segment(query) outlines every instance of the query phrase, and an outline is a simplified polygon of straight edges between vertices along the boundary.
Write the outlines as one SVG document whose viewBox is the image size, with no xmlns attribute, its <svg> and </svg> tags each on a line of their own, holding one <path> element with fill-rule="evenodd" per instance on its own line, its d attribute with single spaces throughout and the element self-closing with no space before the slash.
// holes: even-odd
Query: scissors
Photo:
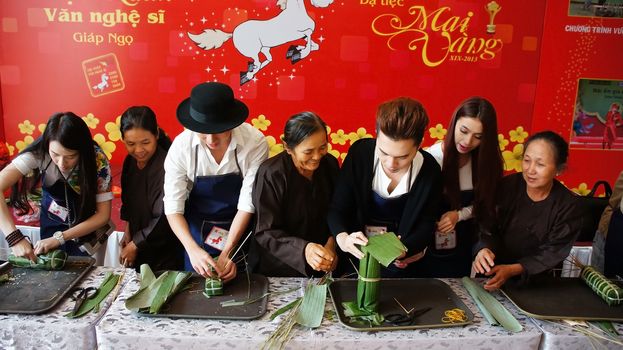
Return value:
<svg viewBox="0 0 623 350">
<path fill-rule="evenodd" d="M 426 307 L 421 309 L 416 310 L 412 310 L 404 314 L 399 314 L 397 313 L 393 314 L 389 314 L 384 316 L 385 320 L 395 326 L 405 326 L 414 325 L 416 318 L 426 313 L 432 309 L 432 307 Z"/>
<path fill-rule="evenodd" d="M 89 287 L 85 288 L 77 288 L 72 291 L 72 300 L 76 301 L 73 309 L 72 314 L 76 315 L 85 301 L 89 299 L 93 299 L 97 293 L 98 289 L 95 287 Z"/>
</svg>

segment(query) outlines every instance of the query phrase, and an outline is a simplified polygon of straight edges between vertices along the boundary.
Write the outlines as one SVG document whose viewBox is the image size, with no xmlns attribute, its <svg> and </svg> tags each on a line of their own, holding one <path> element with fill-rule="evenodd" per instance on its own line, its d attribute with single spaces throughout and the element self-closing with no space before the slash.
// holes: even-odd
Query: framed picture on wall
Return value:
<svg viewBox="0 0 623 350">
<path fill-rule="evenodd" d="M 623 80 L 609 80 L 580 78 L 578 82 L 576 100 L 574 108 L 570 142 L 571 147 L 576 148 L 610 150 L 623 150 Z"/>
</svg>

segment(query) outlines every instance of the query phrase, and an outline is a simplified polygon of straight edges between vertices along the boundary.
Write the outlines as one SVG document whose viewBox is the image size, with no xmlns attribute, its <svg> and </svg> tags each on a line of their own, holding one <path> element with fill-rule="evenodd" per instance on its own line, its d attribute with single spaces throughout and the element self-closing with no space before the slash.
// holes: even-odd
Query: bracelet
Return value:
<svg viewBox="0 0 623 350">
<path fill-rule="evenodd" d="M 21 229 L 16 229 L 16 230 L 12 232 L 8 235 L 6 236 L 6 240 L 10 248 L 11 247 L 12 247 L 18 243 L 23 239 L 25 238 L 25 237 L 20 230 Z"/>
</svg>

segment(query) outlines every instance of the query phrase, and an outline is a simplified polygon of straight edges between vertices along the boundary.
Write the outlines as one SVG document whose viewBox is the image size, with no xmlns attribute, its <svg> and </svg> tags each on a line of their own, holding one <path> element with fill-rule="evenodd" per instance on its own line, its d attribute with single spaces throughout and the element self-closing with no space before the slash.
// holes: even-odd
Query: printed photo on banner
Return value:
<svg viewBox="0 0 623 350">
<path fill-rule="evenodd" d="M 570 144 L 573 148 L 616 150 L 623 150 L 623 121 L 622 117 L 623 107 L 623 81 L 618 80 L 579 79 L 571 133 Z"/>
</svg>

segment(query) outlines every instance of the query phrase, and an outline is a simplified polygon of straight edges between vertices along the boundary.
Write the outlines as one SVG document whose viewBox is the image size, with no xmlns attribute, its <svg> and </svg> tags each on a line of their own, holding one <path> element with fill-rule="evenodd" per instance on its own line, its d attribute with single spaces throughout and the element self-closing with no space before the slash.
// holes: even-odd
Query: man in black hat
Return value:
<svg viewBox="0 0 623 350">
<path fill-rule="evenodd" d="M 245 122 L 248 115 L 248 108 L 244 103 L 234 98 L 232 89 L 223 83 L 202 83 L 192 89 L 190 98 L 181 102 L 177 110 L 178 121 L 187 129 L 175 138 L 165 160 L 164 209 L 171 227 L 185 248 L 185 270 L 194 270 L 205 277 L 212 276 L 214 272 L 225 281 L 234 278 L 236 273 L 235 263 L 229 263 L 229 259 L 242 235 L 246 232 L 254 211 L 251 198 L 252 187 L 258 167 L 268 154 L 268 147 L 263 134 Z M 211 256 L 220 256 L 217 264 Z"/>
</svg>

